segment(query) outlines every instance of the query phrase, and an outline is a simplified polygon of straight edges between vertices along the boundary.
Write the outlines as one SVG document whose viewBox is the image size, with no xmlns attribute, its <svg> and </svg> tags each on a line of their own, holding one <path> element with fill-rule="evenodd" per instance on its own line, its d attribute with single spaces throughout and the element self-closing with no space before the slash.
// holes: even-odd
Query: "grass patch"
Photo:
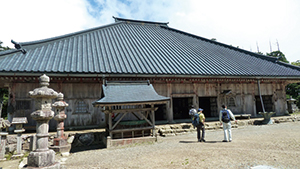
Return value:
<svg viewBox="0 0 300 169">
<path fill-rule="evenodd" d="M 6 154 L 5 155 L 6 160 L 11 160 L 11 159 L 13 155 L 13 153 L 8 152 L 10 153 Z"/>
<path fill-rule="evenodd" d="M 186 160 L 181 164 L 184 165 L 188 165 L 189 164 L 189 160 L 188 159 L 184 159 Z"/>
</svg>

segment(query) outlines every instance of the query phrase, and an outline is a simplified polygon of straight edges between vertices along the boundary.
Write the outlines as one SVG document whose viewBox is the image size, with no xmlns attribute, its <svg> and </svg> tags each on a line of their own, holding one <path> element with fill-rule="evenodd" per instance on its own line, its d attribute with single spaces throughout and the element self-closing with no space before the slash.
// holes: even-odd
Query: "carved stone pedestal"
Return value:
<svg viewBox="0 0 300 169">
<path fill-rule="evenodd" d="M 60 167 L 60 163 L 56 162 L 55 161 L 55 152 L 52 150 L 48 150 L 40 152 L 38 151 L 34 151 L 29 154 L 28 159 L 28 165 L 25 167 L 28 169 L 28 168 L 33 169 L 40 168 L 55 169 L 59 169 Z"/>
<path fill-rule="evenodd" d="M 57 101 L 51 106 L 55 107 L 56 115 L 54 118 L 58 123 L 57 126 L 57 137 L 54 139 L 53 146 L 49 147 L 52 149 L 56 152 L 64 153 L 67 154 L 70 152 L 71 146 L 67 141 L 68 138 L 64 135 L 64 121 L 67 117 L 67 116 L 64 111 L 68 104 L 64 101 L 63 100 L 64 95 L 61 93 L 59 93 L 57 99 L 59 101 Z"/>
<path fill-rule="evenodd" d="M 52 89 L 48 88 L 49 82 L 50 80 L 48 76 L 44 75 L 39 78 L 41 87 L 29 92 L 30 96 L 35 99 L 35 109 L 37 110 L 31 113 L 31 117 L 37 122 L 36 127 L 36 133 L 37 131 L 36 138 L 37 136 L 36 145 L 37 149 L 31 152 L 28 157 L 28 164 L 24 168 L 34 168 L 53 169 L 60 168 L 60 163 L 55 162 L 55 151 L 48 149 L 49 126 L 48 121 L 54 117 L 54 112 L 50 109 L 52 109 L 52 99 L 57 97 L 58 94 Z"/>
</svg>

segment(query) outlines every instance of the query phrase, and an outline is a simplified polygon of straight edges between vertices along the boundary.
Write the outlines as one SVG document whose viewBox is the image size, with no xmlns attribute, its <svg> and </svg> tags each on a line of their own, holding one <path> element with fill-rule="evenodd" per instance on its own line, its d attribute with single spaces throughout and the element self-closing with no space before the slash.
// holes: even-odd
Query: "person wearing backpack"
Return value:
<svg viewBox="0 0 300 169">
<path fill-rule="evenodd" d="M 223 123 L 224 138 L 223 142 L 229 142 L 227 141 L 231 142 L 232 140 L 231 128 L 231 124 L 230 119 L 233 119 L 236 123 L 236 120 L 233 114 L 229 108 L 228 110 L 226 105 L 222 105 L 222 109 L 223 108 L 220 112 L 219 117 L 219 121 L 220 121 L 222 125 Z"/>
<path fill-rule="evenodd" d="M 199 124 L 195 127 L 197 127 L 197 134 L 198 142 L 205 142 L 205 123 L 204 125 L 205 119 L 205 115 L 203 113 L 203 109 L 201 108 L 199 108 L 198 111 L 197 115 L 198 113 L 199 117 L 198 115 L 199 120 L 198 118 Z M 201 133 L 202 130 L 202 137 L 200 137 Z"/>
</svg>

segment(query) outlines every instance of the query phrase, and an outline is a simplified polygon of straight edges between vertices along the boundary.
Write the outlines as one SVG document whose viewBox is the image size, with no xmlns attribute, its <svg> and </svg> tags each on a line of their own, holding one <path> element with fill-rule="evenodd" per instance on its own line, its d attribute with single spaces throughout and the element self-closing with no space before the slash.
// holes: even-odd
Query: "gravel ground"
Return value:
<svg viewBox="0 0 300 169">
<path fill-rule="evenodd" d="M 300 122 L 289 122 L 279 124 L 256 126 L 248 126 L 241 128 L 232 129 L 233 137 L 233 141 L 228 143 L 223 143 L 223 130 L 212 130 L 206 131 L 206 142 L 197 142 L 196 136 L 195 132 L 173 137 L 158 137 L 158 141 L 153 144 L 146 144 L 110 149 L 101 149 L 77 152 L 71 154 L 67 157 L 63 157 L 57 156 L 56 161 L 61 161 L 62 168 L 75 169 L 91 168 L 98 169 L 136 169 L 155 168 L 159 169 L 204 168 L 232 168 L 236 169 L 251 168 L 300 168 Z"/>
<path fill-rule="evenodd" d="M 206 142 L 197 142 L 196 136 L 195 132 L 179 136 L 167 137 L 159 137 L 157 143 L 145 145 L 141 145 L 129 147 L 112 149 L 103 149 L 79 152 L 72 154 L 68 157 L 63 165 L 67 168 L 107 168 L 111 169 L 122 168 L 129 168 L 133 169 L 146 168 L 164 168 L 168 169 L 181 168 L 249 168 L 263 165 L 275 168 L 300 168 L 300 122 L 290 122 L 286 123 L 258 126 L 249 126 L 242 128 L 232 129 L 233 137 L 233 141 L 229 143 L 223 143 L 223 130 L 206 131 Z"/>
</svg>

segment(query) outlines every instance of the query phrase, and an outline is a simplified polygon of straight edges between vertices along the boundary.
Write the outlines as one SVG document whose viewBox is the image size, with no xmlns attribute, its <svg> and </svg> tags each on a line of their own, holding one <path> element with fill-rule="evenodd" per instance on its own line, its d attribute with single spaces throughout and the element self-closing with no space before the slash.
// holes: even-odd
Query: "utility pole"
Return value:
<svg viewBox="0 0 300 169">
<path fill-rule="evenodd" d="M 271 41 L 269 39 L 270 50 L 270 54 L 272 52 L 272 48 Z"/>
<path fill-rule="evenodd" d="M 258 42 L 256 42 L 257 47 L 257 51 L 259 54 L 259 49 Z"/>
</svg>

